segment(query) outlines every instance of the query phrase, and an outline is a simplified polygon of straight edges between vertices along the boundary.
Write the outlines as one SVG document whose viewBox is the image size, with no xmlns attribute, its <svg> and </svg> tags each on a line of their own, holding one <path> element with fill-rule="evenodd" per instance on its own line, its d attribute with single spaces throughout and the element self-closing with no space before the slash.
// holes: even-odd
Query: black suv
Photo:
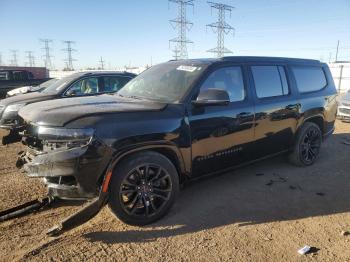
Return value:
<svg viewBox="0 0 350 262">
<path fill-rule="evenodd" d="M 160 219 L 171 207 L 179 190 L 179 184 L 189 179 L 228 170 L 234 167 L 281 153 L 288 153 L 293 164 L 304 167 L 313 164 L 318 157 L 323 139 L 333 132 L 337 109 L 336 100 L 336 90 L 328 66 L 315 60 L 260 57 L 227 57 L 219 59 L 207 59 L 171 61 L 150 68 L 132 80 L 114 95 L 54 100 L 32 104 L 22 108 L 19 113 L 27 124 L 24 141 L 29 148 L 19 161 L 24 164 L 24 169 L 30 177 L 43 177 L 51 196 L 66 199 L 89 199 L 105 197 L 101 203 L 108 203 L 114 214 L 124 222 L 135 225 L 144 225 Z"/>
<path fill-rule="evenodd" d="M 28 104 L 37 102 L 62 98 L 66 98 L 97 95 L 105 93 L 111 93 L 116 92 L 128 82 L 137 75 L 131 73 L 106 71 L 108 72 L 94 71 L 96 72 L 86 72 L 76 73 L 61 79 L 53 83 L 49 86 L 39 92 L 30 93 L 7 98 L 0 101 L 0 128 L 10 130 L 9 135 L 3 137 L 2 144 L 8 144 L 19 141 L 22 137 L 17 133 L 23 129 L 23 123 L 18 116 L 18 112 L 20 108 Z"/>
</svg>

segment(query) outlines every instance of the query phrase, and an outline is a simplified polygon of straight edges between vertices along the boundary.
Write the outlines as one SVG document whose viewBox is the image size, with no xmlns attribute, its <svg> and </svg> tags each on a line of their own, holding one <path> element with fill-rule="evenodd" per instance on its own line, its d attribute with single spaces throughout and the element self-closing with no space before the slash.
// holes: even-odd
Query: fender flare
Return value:
<svg viewBox="0 0 350 262">
<path fill-rule="evenodd" d="M 134 145 L 118 152 L 112 159 L 106 170 L 105 174 L 103 178 L 102 187 L 102 192 L 107 193 L 108 191 L 110 180 L 113 174 L 113 171 L 118 163 L 123 159 L 128 156 L 132 154 L 137 152 L 158 149 L 165 149 L 169 150 L 176 155 L 177 164 L 179 171 L 179 177 L 186 173 L 185 162 L 179 148 L 175 145 L 167 143 L 157 142 L 159 143 L 155 143 L 144 145 L 146 144 L 140 145 Z"/>
</svg>

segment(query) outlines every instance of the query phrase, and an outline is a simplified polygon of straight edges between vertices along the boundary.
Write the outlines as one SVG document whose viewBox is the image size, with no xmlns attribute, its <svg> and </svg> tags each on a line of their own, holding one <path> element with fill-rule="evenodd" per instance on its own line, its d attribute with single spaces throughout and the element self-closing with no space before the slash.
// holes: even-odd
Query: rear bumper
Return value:
<svg viewBox="0 0 350 262">
<path fill-rule="evenodd" d="M 49 152 L 39 152 L 29 149 L 21 158 L 22 163 L 27 176 L 37 178 L 42 178 L 48 189 L 50 195 L 56 197 L 63 199 L 90 199 L 98 196 L 102 177 L 109 162 L 111 156 L 108 152 L 107 148 L 100 143 L 94 143 L 93 145 L 65 150 L 60 150 Z"/>
</svg>

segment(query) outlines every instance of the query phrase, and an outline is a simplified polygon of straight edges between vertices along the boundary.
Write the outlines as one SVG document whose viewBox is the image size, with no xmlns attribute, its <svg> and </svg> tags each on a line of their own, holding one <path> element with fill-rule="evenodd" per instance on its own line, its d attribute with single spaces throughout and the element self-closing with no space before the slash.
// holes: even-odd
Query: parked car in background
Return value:
<svg viewBox="0 0 350 262">
<path fill-rule="evenodd" d="M 350 122 L 350 89 L 347 93 L 340 98 L 339 97 L 338 108 L 338 113 L 337 117 L 343 121 L 346 122 Z"/>
<path fill-rule="evenodd" d="M 33 92 L 38 92 L 43 90 L 44 89 L 59 80 L 54 78 L 40 84 L 36 86 L 25 86 L 17 88 L 14 89 L 8 92 L 7 93 L 6 97 L 9 97 L 17 95 L 22 94 Z"/>
<path fill-rule="evenodd" d="M 0 99 L 5 98 L 7 93 L 8 92 L 13 89 L 24 86 L 36 86 L 50 79 L 46 78 L 36 79 L 34 76 L 32 72 L 25 70 L 13 70 L 7 69 L 5 70 L 0 70 Z"/>
<path fill-rule="evenodd" d="M 66 98 L 89 96 L 93 96 L 101 94 L 117 92 L 121 88 L 135 76 L 134 74 L 125 72 L 107 72 L 96 71 L 92 72 L 85 72 L 77 73 L 61 79 L 50 85 L 40 92 L 35 92 L 7 98 L 0 101 L 0 128 L 10 130 L 8 135 L 3 137 L 2 144 L 7 144 L 19 141 L 21 137 L 18 132 L 23 128 L 23 123 L 18 116 L 19 109 L 29 104 L 41 101 Z"/>
<path fill-rule="evenodd" d="M 86 212 L 94 216 L 107 201 L 114 215 L 129 224 L 142 225 L 152 223 L 165 215 L 174 202 L 179 190 L 179 184 L 186 180 L 225 171 L 238 166 L 281 153 L 287 153 L 292 163 L 299 166 L 306 166 L 314 164 L 319 154 L 322 140 L 333 133 L 337 107 L 335 86 L 327 64 L 315 60 L 265 57 L 227 57 L 219 59 L 205 59 L 172 61 L 154 66 L 133 79 L 116 94 L 40 102 L 23 107 L 19 113 L 26 124 L 25 139 L 28 149 L 17 164 L 23 164 L 28 176 L 44 178 L 51 197 L 67 199 L 100 199 L 84 212 L 83 222 L 87 220 Z M 65 221 L 57 230 L 61 230 L 69 223 Z"/>
</svg>

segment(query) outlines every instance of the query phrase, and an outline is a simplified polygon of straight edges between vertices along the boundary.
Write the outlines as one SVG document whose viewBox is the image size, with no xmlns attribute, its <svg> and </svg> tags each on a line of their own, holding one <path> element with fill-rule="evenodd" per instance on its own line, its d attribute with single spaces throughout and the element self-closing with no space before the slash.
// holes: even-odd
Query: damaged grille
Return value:
<svg viewBox="0 0 350 262">
<path fill-rule="evenodd" d="M 29 149 L 33 149 L 36 151 L 43 151 L 43 146 L 42 142 L 38 137 L 37 133 L 38 127 L 31 125 L 27 125 L 25 131 L 24 131 L 22 140 L 24 145 L 28 146 Z"/>
</svg>

